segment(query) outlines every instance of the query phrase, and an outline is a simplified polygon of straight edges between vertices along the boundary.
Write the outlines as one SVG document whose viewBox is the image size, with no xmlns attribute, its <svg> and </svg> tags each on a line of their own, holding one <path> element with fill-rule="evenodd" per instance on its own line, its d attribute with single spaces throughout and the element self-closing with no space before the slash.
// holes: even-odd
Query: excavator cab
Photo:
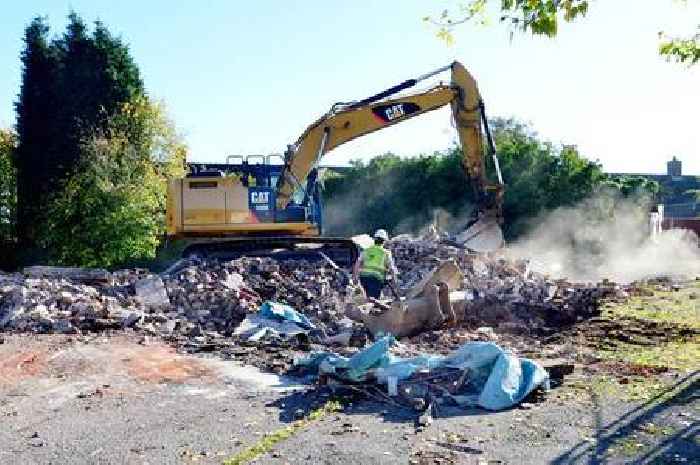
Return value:
<svg viewBox="0 0 700 465">
<path fill-rule="evenodd" d="M 356 246 L 348 239 L 319 237 L 323 230 L 323 215 L 317 169 L 312 171 L 304 184 L 295 191 L 285 208 L 278 208 L 276 201 L 276 185 L 283 169 L 282 157 L 275 155 L 251 155 L 246 157 L 237 155 L 227 157 L 226 163 L 187 163 L 187 177 L 170 180 L 168 187 L 167 229 L 172 240 L 187 239 L 187 244 L 183 256 L 231 258 L 242 256 L 265 256 L 322 259 L 320 252 L 342 264 L 351 264 L 357 256 Z"/>
<path fill-rule="evenodd" d="M 313 234 L 320 234 L 322 229 L 321 220 L 321 207 L 318 194 L 316 176 L 309 176 L 305 187 L 300 187 L 284 210 L 276 208 L 276 185 L 283 168 L 281 158 L 274 155 L 251 155 L 247 157 L 237 155 L 227 157 L 227 162 L 223 164 L 187 163 L 188 175 L 183 179 L 171 183 L 173 191 L 180 191 L 181 209 L 179 218 L 173 218 L 178 224 L 172 225 L 186 229 L 187 225 L 205 225 L 218 226 L 222 231 L 238 229 L 238 225 L 257 225 L 257 229 L 262 231 L 277 230 L 288 233 Z M 306 227 L 299 229 L 299 225 L 273 226 L 276 223 L 305 223 Z"/>
</svg>

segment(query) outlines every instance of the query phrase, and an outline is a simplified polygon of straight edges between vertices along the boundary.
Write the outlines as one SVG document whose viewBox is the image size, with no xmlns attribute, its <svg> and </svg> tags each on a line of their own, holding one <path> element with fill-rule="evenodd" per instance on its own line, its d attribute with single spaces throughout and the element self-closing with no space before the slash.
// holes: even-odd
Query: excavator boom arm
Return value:
<svg viewBox="0 0 700 465">
<path fill-rule="evenodd" d="M 499 170 L 499 184 L 489 184 L 485 174 L 482 123 L 486 128 L 489 136 L 483 105 L 476 82 L 469 72 L 458 61 L 420 77 L 406 81 L 385 91 L 358 102 L 336 105 L 331 111 L 309 126 L 294 145 L 289 147 L 285 155 L 285 167 L 277 185 L 277 206 L 280 210 L 287 205 L 296 189 L 300 186 L 323 155 L 333 149 L 351 140 L 450 104 L 453 117 L 458 132 L 463 153 L 463 162 L 465 170 L 474 190 L 480 212 L 493 216 L 500 222 L 502 189 Z M 426 91 L 403 97 L 389 98 L 393 94 L 413 86 L 418 82 L 451 68 L 451 81 L 449 85 L 439 84 Z M 492 142 L 489 137 L 488 142 L 498 169 Z"/>
<path fill-rule="evenodd" d="M 448 86 L 439 85 L 421 94 L 388 100 L 372 105 L 365 105 L 325 115 L 309 127 L 287 153 L 285 157 L 286 167 L 278 185 L 277 196 L 277 208 L 284 208 L 297 187 L 302 183 L 320 158 L 326 153 L 347 142 L 373 132 L 447 105 L 454 99 L 455 91 Z"/>
</svg>

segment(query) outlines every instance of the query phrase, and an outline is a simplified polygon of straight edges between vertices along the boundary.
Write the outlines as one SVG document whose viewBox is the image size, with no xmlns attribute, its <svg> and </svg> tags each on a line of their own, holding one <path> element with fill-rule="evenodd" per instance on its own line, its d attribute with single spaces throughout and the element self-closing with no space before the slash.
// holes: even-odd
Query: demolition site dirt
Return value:
<svg viewBox="0 0 700 465">
<path fill-rule="evenodd" d="M 299 380 L 248 371 L 238 363 L 212 355 L 178 353 L 171 344 L 137 334 L 116 333 L 112 335 L 3 335 L 0 347 L 0 413 L 2 417 L 0 462 L 5 464 L 62 463 L 225 463 L 332 399 L 332 392 L 304 387 Z M 673 369 L 666 366 L 636 364 L 622 356 L 617 360 L 589 359 L 612 345 L 631 343 L 627 337 L 617 338 L 615 334 L 633 334 L 644 347 L 658 347 L 675 340 L 686 340 L 692 346 L 698 344 L 698 326 L 634 319 L 615 321 L 602 317 L 574 325 L 540 341 L 533 335 L 491 334 L 500 344 L 531 348 L 531 354 L 561 353 L 563 346 L 577 353 L 576 370 L 540 402 L 497 413 L 446 407 L 439 410 L 433 423 L 424 429 L 416 428 L 414 412 L 371 400 L 348 397 L 342 400 L 342 409 L 310 423 L 256 458 L 256 463 L 388 464 L 653 463 L 698 463 L 699 378 L 697 372 Z M 465 328 L 451 328 L 414 337 L 413 342 L 424 349 L 448 349 L 475 331 Z M 252 351 L 271 364 L 294 353 L 280 348 L 267 352 L 262 345 Z M 633 399 L 629 387 L 650 384 L 657 388 Z M 696 282 L 676 292 L 681 301 L 698 290 Z M 609 308 L 609 312 L 624 313 L 629 309 L 623 304 Z M 664 300 L 650 296 L 647 301 L 659 303 Z"/>
<path fill-rule="evenodd" d="M 460 294 L 450 294 L 449 306 L 436 287 L 439 318 L 417 321 L 424 327 L 401 339 L 392 351 L 399 356 L 448 353 L 471 341 L 488 341 L 545 366 L 551 376 L 551 391 L 536 390 L 517 407 L 497 412 L 436 402 L 431 417 L 386 395 L 384 386 L 326 384 L 294 367 L 294 361 L 314 350 L 330 350 L 347 356 L 355 353 L 378 336 L 367 330 L 393 310 L 387 303 L 353 304 L 346 277 L 339 270 L 306 263 L 290 265 L 259 259 L 183 266 L 159 278 L 139 269 L 113 273 L 83 272 L 70 279 L 15 274 L 0 276 L 0 380 L 0 464 L 137 464 L 242 463 L 289 464 L 531 464 L 700 463 L 700 372 L 700 281 L 655 280 L 623 286 L 614 283 L 576 284 L 531 273 L 525 263 L 476 258 L 434 241 L 406 242 L 397 246 L 395 256 L 403 277 L 401 292 L 409 296 L 426 283 L 427 271 L 450 260 L 465 275 L 455 282 Z M 321 331 L 308 336 L 250 338 L 235 331 L 267 299 L 282 301 L 302 310 Z"/>
</svg>

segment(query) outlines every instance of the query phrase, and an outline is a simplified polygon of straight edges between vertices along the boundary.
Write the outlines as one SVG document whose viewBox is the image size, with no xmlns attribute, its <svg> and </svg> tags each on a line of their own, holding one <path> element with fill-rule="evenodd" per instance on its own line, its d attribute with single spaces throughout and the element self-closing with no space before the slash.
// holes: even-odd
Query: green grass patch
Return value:
<svg viewBox="0 0 700 465">
<path fill-rule="evenodd" d="M 610 455 L 616 455 L 628 457 L 636 456 L 644 451 L 649 447 L 638 439 L 633 437 L 626 437 L 624 438 L 620 438 L 613 441 L 609 449 Z"/>
<path fill-rule="evenodd" d="M 636 378 L 630 380 L 629 384 L 620 385 L 621 396 L 624 400 L 632 402 L 644 402 L 657 397 L 669 388 L 671 383 L 670 382 L 647 378 Z"/>
<path fill-rule="evenodd" d="M 621 456 L 630 457 L 637 456 L 648 451 L 651 446 L 645 442 L 644 437 L 640 437 L 642 433 L 649 436 L 660 437 L 670 436 L 674 433 L 674 429 L 670 427 L 664 427 L 656 425 L 652 423 L 646 423 L 637 428 L 634 433 L 628 436 L 613 439 L 608 450 L 608 455 L 613 456 Z"/>
<path fill-rule="evenodd" d="M 652 287 L 648 288 L 654 295 L 634 297 L 623 303 L 611 303 L 606 306 L 605 316 L 611 319 L 630 318 L 661 323 L 667 327 L 691 328 L 700 329 L 700 282 L 693 282 L 681 290 L 672 292 L 654 291 Z M 614 347 L 599 350 L 597 355 L 604 360 L 666 368 L 682 371 L 692 371 L 700 368 L 700 337 L 695 336 L 685 340 L 677 340 L 650 346 L 630 343 L 618 343 Z"/>
<path fill-rule="evenodd" d="M 631 344 L 620 343 L 615 349 L 608 349 L 600 350 L 597 355 L 602 359 L 613 361 L 620 361 L 633 364 L 660 367 L 683 371 L 692 371 L 700 368 L 700 338 L 694 338 L 693 340 L 685 341 L 676 341 L 667 343 L 663 343 L 656 346 L 642 346 Z"/>
<path fill-rule="evenodd" d="M 606 317 L 628 317 L 655 321 L 674 324 L 696 328 L 700 328 L 700 282 L 696 282 L 677 292 L 654 291 L 654 296 L 646 296 L 634 297 L 623 303 L 609 304 L 607 308 Z"/>
<path fill-rule="evenodd" d="M 574 392 L 586 392 L 593 396 L 603 399 L 615 398 L 628 402 L 643 402 L 648 401 L 658 396 L 670 387 L 671 383 L 664 380 L 639 377 L 628 378 L 626 384 L 621 384 L 615 377 L 607 375 L 593 375 L 585 380 L 570 384 L 568 387 Z M 658 402 L 662 402 L 664 397 L 662 396 Z M 573 398 L 577 398 L 574 394 Z"/>
<path fill-rule="evenodd" d="M 694 392 L 690 387 L 697 383 L 696 377 L 691 376 L 679 381 L 666 378 L 626 377 L 626 383 L 620 383 L 616 377 L 609 375 L 597 374 L 565 385 L 563 393 L 564 397 L 573 399 L 580 398 L 582 394 L 588 395 L 593 399 L 603 399 L 616 398 L 624 401 L 643 402 L 652 401 L 646 408 L 659 405 L 669 405 L 679 403 L 689 403 L 688 395 L 679 398 L 679 392 Z M 694 406 L 690 408 L 700 409 L 700 406 Z"/>
<path fill-rule="evenodd" d="M 660 426 L 650 422 L 649 422 L 642 425 L 639 429 L 641 431 L 652 436 L 669 436 L 674 433 L 674 429 L 669 426 Z"/>
<path fill-rule="evenodd" d="M 326 415 L 341 410 L 341 404 L 336 401 L 329 401 L 322 407 L 313 411 L 305 418 L 297 421 L 286 427 L 265 435 L 257 443 L 238 453 L 232 457 L 224 461 L 222 465 L 244 465 L 269 452 L 273 449 L 276 444 L 287 439 L 310 424 L 324 417 Z"/>
</svg>

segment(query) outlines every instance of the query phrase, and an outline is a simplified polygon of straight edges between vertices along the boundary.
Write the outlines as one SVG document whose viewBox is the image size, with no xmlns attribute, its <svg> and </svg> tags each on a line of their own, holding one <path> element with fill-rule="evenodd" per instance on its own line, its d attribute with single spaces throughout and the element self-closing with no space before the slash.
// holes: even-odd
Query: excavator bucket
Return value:
<svg viewBox="0 0 700 465">
<path fill-rule="evenodd" d="M 486 216 L 478 220 L 461 233 L 456 236 L 456 241 L 467 248 L 481 253 L 494 251 L 503 247 L 504 241 L 502 230 L 498 221 L 496 218 Z"/>
</svg>

